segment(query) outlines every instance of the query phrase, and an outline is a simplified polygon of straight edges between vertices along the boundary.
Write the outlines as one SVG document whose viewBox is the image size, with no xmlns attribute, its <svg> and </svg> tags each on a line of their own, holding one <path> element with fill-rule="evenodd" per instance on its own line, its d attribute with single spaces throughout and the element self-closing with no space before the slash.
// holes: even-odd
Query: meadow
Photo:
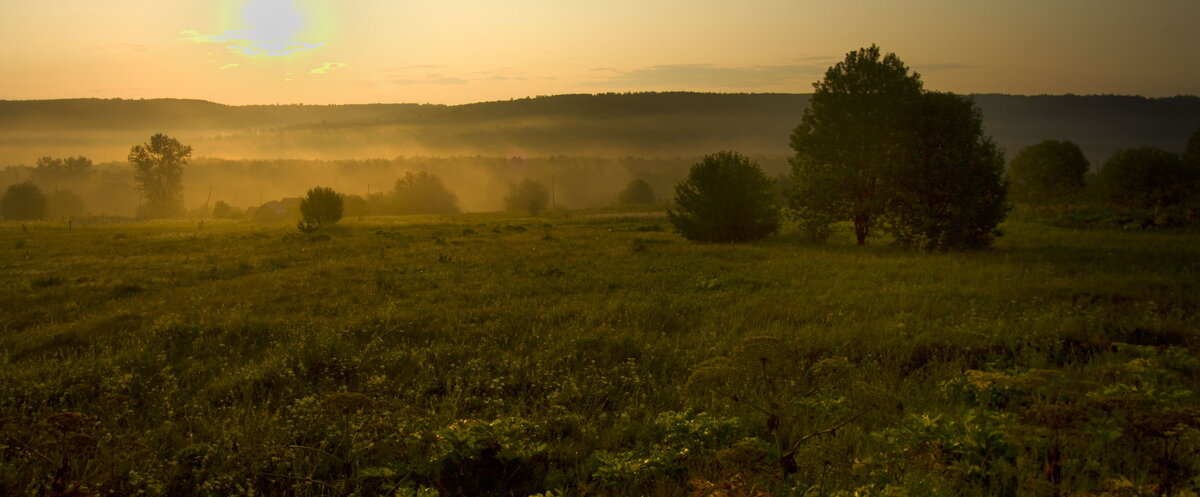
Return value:
<svg viewBox="0 0 1200 497">
<path fill-rule="evenodd" d="M 1195 495 L 1200 488 L 1200 232 L 1057 229 L 1018 212 L 1001 226 L 1007 234 L 989 251 L 937 254 L 907 251 L 879 239 L 858 248 L 845 228 L 827 244 L 813 244 L 792 228 L 764 242 L 696 245 L 673 233 L 659 210 L 556 211 L 537 218 L 500 214 L 351 218 L 326 231 L 306 236 L 292 226 L 211 220 L 77 225 L 0 223 L 0 495 L 688 495 L 737 496 L 832 495 Z"/>
</svg>

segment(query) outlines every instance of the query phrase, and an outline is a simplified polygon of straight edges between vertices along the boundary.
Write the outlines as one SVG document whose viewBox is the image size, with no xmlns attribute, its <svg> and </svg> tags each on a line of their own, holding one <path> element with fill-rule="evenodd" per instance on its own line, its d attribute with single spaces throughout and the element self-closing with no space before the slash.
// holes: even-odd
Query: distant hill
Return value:
<svg viewBox="0 0 1200 497">
<path fill-rule="evenodd" d="M 692 157 L 726 148 L 757 156 L 778 157 L 789 155 L 788 138 L 808 103 L 807 94 L 718 94 L 675 92 L 553 96 L 452 106 L 415 104 L 231 106 L 196 100 L 98 100 L 0 101 L 0 165 L 30 163 L 38 156 L 86 155 L 98 161 L 123 160 L 130 146 L 162 131 L 193 145 L 198 156 L 246 159 L 294 158 L 349 159 L 422 155 L 429 156 L 462 155 L 506 156 Z M 1102 161 L 1119 148 L 1150 145 L 1180 152 L 1189 136 L 1200 124 L 1200 97 L 1149 98 L 1125 96 L 1040 96 L 976 95 L 989 133 L 1011 156 L 1022 147 L 1044 139 L 1068 139 L 1078 143 L 1093 162 Z"/>
</svg>

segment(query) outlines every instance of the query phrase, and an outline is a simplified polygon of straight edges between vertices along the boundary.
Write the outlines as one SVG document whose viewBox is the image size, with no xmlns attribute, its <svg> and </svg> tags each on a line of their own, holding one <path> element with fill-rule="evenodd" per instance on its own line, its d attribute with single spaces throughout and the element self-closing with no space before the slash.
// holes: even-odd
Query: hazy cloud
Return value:
<svg viewBox="0 0 1200 497">
<path fill-rule="evenodd" d="M 584 83 L 585 86 L 611 86 L 615 85 L 684 88 L 739 88 L 743 89 L 773 87 L 804 84 L 819 78 L 827 68 L 825 64 L 807 63 L 792 64 L 741 66 L 721 66 L 709 64 L 686 64 L 662 65 L 630 70 L 610 70 L 606 68 L 594 69 L 612 73 L 602 79 Z"/>
<path fill-rule="evenodd" d="M 445 66 L 438 65 L 424 64 L 425 65 L 420 65 L 398 66 L 385 69 L 386 72 L 400 72 L 420 70 L 425 70 L 438 69 Z"/>
<path fill-rule="evenodd" d="M 516 71 L 508 67 L 490 70 L 470 72 L 470 76 L 461 77 L 457 76 L 449 76 L 439 73 L 428 73 L 422 76 L 401 76 L 388 79 L 391 83 L 402 86 L 417 85 L 436 85 L 440 86 L 463 85 L 475 82 L 482 82 L 527 81 L 526 72 Z M 442 66 L 412 66 L 405 69 L 436 68 Z M 398 68 L 393 68 L 390 72 L 403 72 Z"/>
<path fill-rule="evenodd" d="M 334 71 L 343 67 L 347 66 L 348 64 L 340 62 L 325 62 L 321 67 L 315 68 L 309 71 L 310 73 L 315 74 L 326 74 Z"/>
<path fill-rule="evenodd" d="M 449 86 L 466 85 L 470 80 L 456 77 L 446 77 L 438 74 L 430 75 L 423 78 L 399 78 L 391 79 L 390 82 L 396 85 L 404 86 L 417 85 L 428 85 Z"/>
<path fill-rule="evenodd" d="M 234 63 L 230 63 L 224 65 L 219 68 L 221 70 L 225 70 L 234 68 L 239 67 L 239 64 Z"/>
</svg>

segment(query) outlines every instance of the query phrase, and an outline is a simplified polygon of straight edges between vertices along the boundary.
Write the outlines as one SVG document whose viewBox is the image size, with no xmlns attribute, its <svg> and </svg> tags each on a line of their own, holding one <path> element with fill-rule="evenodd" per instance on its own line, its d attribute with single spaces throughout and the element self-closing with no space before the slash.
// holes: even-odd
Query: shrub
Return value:
<svg viewBox="0 0 1200 497">
<path fill-rule="evenodd" d="M 652 204 L 655 200 L 655 195 L 652 187 L 645 181 L 641 179 L 635 179 L 619 194 L 618 199 L 621 204 Z"/>
<path fill-rule="evenodd" d="M 314 187 L 308 191 L 305 197 L 301 200 L 300 207 L 302 218 L 298 225 L 301 231 L 310 232 L 323 227 L 334 224 L 342 218 L 343 210 L 343 201 L 342 196 L 329 187 Z"/>
<path fill-rule="evenodd" d="M 698 241 L 745 241 L 761 239 L 777 231 L 779 226 L 779 211 L 775 204 L 774 181 L 766 176 L 755 162 L 735 152 L 723 151 L 705 157 L 702 161 L 693 165 L 687 178 L 675 187 L 674 205 L 668 212 L 669 222 L 686 238 Z"/>
<path fill-rule="evenodd" d="M 47 199 L 36 185 L 30 182 L 26 182 L 10 186 L 0 201 L 0 216 L 8 220 L 39 220 L 46 217 L 47 207 Z"/>
<path fill-rule="evenodd" d="M 532 215 L 536 215 L 547 207 L 549 203 L 550 195 L 549 190 L 544 183 L 529 179 L 526 180 L 512 188 L 509 194 L 505 199 L 506 210 L 511 211 L 527 211 Z"/>
</svg>

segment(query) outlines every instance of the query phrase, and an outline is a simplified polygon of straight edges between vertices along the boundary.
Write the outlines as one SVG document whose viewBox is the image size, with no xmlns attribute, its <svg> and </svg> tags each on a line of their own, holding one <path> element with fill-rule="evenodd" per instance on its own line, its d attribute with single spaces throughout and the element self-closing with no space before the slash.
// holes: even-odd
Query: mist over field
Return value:
<svg viewBox="0 0 1200 497">
<path fill-rule="evenodd" d="M 808 103 L 808 95 L 768 94 L 641 93 L 633 94 L 569 95 L 452 106 L 404 104 L 320 106 L 227 106 L 203 101 L 169 100 L 0 101 L 0 166 L 32 165 L 38 157 L 87 156 L 99 165 L 93 181 L 41 186 L 71 188 L 84 198 L 91 213 L 129 216 L 139 203 L 124 159 L 131 146 L 163 131 L 192 146 L 195 154 L 184 177 L 186 207 L 193 210 L 218 199 L 243 208 L 286 197 L 297 197 L 314 184 L 361 196 L 390 190 L 397 178 L 409 171 L 428 171 L 442 177 L 465 211 L 498 211 L 509 187 L 527 177 L 555 183 L 557 205 L 576 208 L 612 206 L 616 193 L 634 178 L 645 178 L 664 199 L 697 157 L 718 150 L 738 150 L 756 158 L 772 177 L 787 173 L 788 138 Z M 1200 117 L 1200 97 L 1039 96 L 975 95 L 988 131 L 1008 155 L 1049 135 L 1078 143 L 1096 166 L 1116 150 L 1131 146 L 1155 146 L 1170 150 L 1180 149 Z M 18 166 L 0 172 L 0 187 L 23 181 L 28 173 Z"/>
</svg>

